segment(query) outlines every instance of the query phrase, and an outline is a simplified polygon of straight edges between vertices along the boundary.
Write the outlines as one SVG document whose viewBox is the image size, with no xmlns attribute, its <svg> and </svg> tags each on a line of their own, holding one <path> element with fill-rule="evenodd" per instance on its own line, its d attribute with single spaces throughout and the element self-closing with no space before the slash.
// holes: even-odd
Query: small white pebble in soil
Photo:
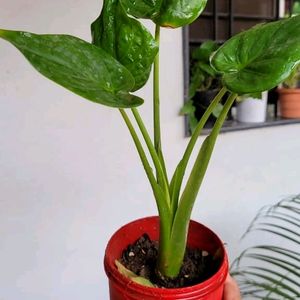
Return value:
<svg viewBox="0 0 300 300">
<path fill-rule="evenodd" d="M 128 257 L 131 257 L 135 256 L 135 253 L 131 251 L 131 253 L 130 251 L 128 255 L 130 256 Z"/>
<path fill-rule="evenodd" d="M 202 256 L 205 257 L 209 255 L 209 253 L 208 252 L 203 250 L 202 252 Z"/>
</svg>

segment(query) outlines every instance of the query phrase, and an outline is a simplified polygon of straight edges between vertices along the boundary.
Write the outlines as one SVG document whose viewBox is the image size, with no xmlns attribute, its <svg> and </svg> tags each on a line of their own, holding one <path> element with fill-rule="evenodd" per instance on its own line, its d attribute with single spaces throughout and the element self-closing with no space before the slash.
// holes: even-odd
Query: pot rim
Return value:
<svg viewBox="0 0 300 300">
<path fill-rule="evenodd" d="M 112 261 L 109 261 L 109 255 L 108 251 L 111 243 L 114 238 L 119 234 L 129 225 L 133 225 L 144 220 L 150 219 L 157 220 L 160 218 L 156 216 L 151 216 L 149 217 L 141 218 L 128 223 L 117 230 L 113 235 L 109 241 L 105 250 L 104 265 L 106 273 L 109 279 L 113 279 L 118 282 L 128 290 L 132 290 L 139 291 L 146 295 L 163 295 L 165 296 L 177 294 L 180 296 L 182 296 L 187 293 L 189 297 L 194 295 L 198 293 L 198 289 L 202 291 L 203 295 L 210 292 L 212 288 L 218 287 L 223 284 L 227 276 L 229 267 L 227 254 L 223 243 L 220 239 L 214 232 L 204 225 L 200 223 L 193 220 L 190 221 L 190 224 L 194 224 L 194 226 L 200 226 L 211 234 L 218 243 L 222 251 L 223 257 L 220 263 L 219 269 L 210 277 L 204 281 L 194 285 L 186 287 L 178 288 L 171 288 L 149 287 L 141 285 L 131 280 L 120 273 L 114 263 L 112 267 L 111 265 Z"/>
<path fill-rule="evenodd" d="M 296 93 L 296 94 L 300 93 L 300 88 L 286 88 L 280 87 L 282 88 L 277 88 L 277 92 L 281 94 L 292 94 Z"/>
</svg>

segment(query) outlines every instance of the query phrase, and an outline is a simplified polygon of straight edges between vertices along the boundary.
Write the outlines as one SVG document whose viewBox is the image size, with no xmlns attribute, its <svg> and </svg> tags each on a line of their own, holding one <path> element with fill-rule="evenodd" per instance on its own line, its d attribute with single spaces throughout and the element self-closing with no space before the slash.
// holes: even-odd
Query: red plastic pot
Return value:
<svg viewBox="0 0 300 300">
<path fill-rule="evenodd" d="M 188 246 L 208 251 L 210 253 L 215 253 L 218 249 L 222 249 L 221 254 L 222 259 L 218 271 L 210 278 L 203 282 L 193 286 L 182 288 L 170 289 L 146 287 L 133 282 L 118 272 L 115 264 L 115 260 L 120 258 L 123 250 L 130 244 L 136 241 L 140 236 L 146 232 L 152 240 L 158 240 L 159 232 L 159 222 L 158 217 L 148 217 L 131 222 L 119 229 L 111 238 L 107 246 L 105 254 L 104 263 L 105 270 L 109 280 L 110 300 L 152 300 L 156 299 L 165 300 L 221 300 L 224 286 L 224 282 L 228 273 L 228 262 L 226 253 L 222 242 L 210 229 L 194 221 L 190 222 L 188 241 Z"/>
</svg>

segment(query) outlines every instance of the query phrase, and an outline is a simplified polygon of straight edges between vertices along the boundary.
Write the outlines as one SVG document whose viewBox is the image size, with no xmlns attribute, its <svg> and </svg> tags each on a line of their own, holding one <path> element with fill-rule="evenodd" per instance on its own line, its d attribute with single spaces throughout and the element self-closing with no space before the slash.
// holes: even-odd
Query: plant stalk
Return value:
<svg viewBox="0 0 300 300">
<path fill-rule="evenodd" d="M 171 197 L 172 209 L 174 216 L 178 205 L 178 201 L 181 187 L 186 169 L 191 155 L 200 134 L 205 124 L 215 108 L 220 102 L 227 91 L 227 90 L 224 86 L 216 96 L 211 103 L 201 118 L 192 135 L 189 142 L 184 154 L 176 169 L 171 181 L 170 187 Z"/>
<path fill-rule="evenodd" d="M 216 122 L 209 136 L 205 140 L 202 145 L 195 162 L 185 188 L 182 194 L 180 202 L 176 211 L 169 242 L 167 245 L 166 249 L 162 249 L 163 256 L 159 257 L 159 269 L 163 276 L 174 278 L 179 274 L 182 264 L 186 248 L 188 230 L 192 209 L 205 174 L 214 148 L 217 137 L 229 111 L 237 96 L 237 94 L 231 94 L 228 98 L 221 113 Z"/>
<path fill-rule="evenodd" d="M 171 231 L 172 217 L 170 206 L 169 197 L 169 193 L 166 193 L 157 182 L 142 146 L 138 136 L 129 118 L 124 110 L 120 108 L 120 112 L 127 126 L 135 144 L 141 160 L 151 185 L 156 202 L 159 214 L 160 231 L 159 242 L 160 247 L 164 249 L 168 248 L 168 243 Z M 146 143 L 148 143 L 151 149 L 150 142 L 150 138 L 148 139 L 145 129 L 143 125 L 140 121 L 136 111 L 134 114 L 138 121 L 139 126 L 146 137 Z M 154 158 L 155 157 L 153 153 Z"/>
<path fill-rule="evenodd" d="M 144 150 L 137 134 L 127 114 L 124 109 L 119 109 L 120 112 L 128 128 L 134 142 L 140 158 L 147 176 L 151 185 L 156 202 L 158 208 L 159 214 L 163 220 L 167 222 L 170 216 L 170 208 L 165 198 L 165 194 L 161 188 L 158 184 L 148 160 Z"/>
<path fill-rule="evenodd" d="M 156 56 L 154 61 L 153 80 L 153 115 L 154 137 L 154 145 L 164 171 L 166 179 L 167 177 L 168 179 L 165 163 L 164 157 L 162 151 L 161 139 L 160 116 L 160 81 L 159 72 L 160 68 L 159 63 L 160 65 L 159 58 L 159 51 Z M 155 31 L 155 40 L 158 45 L 160 45 L 160 26 L 156 24 Z"/>
<path fill-rule="evenodd" d="M 134 108 L 133 107 L 132 112 L 141 132 L 150 154 L 155 167 L 157 175 L 157 181 L 164 191 L 166 200 L 169 207 L 171 206 L 170 199 L 169 186 L 168 181 L 166 177 L 158 155 L 153 144 L 146 128 L 140 115 L 138 111 L 138 109 Z"/>
<path fill-rule="evenodd" d="M 154 145 L 157 153 L 159 153 L 161 148 L 161 140 L 160 119 L 160 100 L 159 79 L 160 81 L 159 74 L 159 51 L 155 58 L 154 62 L 153 81 L 153 106 L 154 138 Z M 160 40 L 160 26 L 156 24 L 155 31 L 155 40 L 159 46 Z"/>
</svg>

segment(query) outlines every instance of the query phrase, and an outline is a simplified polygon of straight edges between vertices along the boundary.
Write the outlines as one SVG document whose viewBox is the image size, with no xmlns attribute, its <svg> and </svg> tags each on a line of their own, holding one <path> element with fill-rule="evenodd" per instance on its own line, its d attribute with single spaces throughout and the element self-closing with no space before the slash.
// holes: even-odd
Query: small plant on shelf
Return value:
<svg viewBox="0 0 300 300">
<path fill-rule="evenodd" d="M 203 114 L 215 96 L 220 90 L 222 87 L 220 74 L 210 65 L 210 56 L 219 48 L 219 45 L 213 41 L 208 40 L 193 50 L 191 57 L 191 66 L 189 90 L 188 99 L 182 108 L 179 114 L 188 116 L 189 127 L 192 133 L 194 131 Z M 219 115 L 223 107 L 223 106 L 220 102 L 212 113 L 211 119 L 213 123 Z"/>
</svg>

